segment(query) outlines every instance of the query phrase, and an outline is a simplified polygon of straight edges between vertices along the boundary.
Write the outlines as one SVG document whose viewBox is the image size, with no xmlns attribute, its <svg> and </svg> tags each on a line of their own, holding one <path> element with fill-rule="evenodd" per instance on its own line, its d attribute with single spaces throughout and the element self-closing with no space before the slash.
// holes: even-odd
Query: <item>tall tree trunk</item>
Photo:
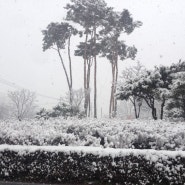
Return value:
<svg viewBox="0 0 185 185">
<path fill-rule="evenodd" d="M 152 115 L 154 120 L 157 120 L 156 108 L 154 106 L 152 109 Z"/>
<path fill-rule="evenodd" d="M 113 111 L 112 109 L 113 115 L 113 117 L 116 117 L 117 111 L 117 99 L 115 97 L 117 84 L 118 74 L 118 50 L 117 52 L 118 48 L 117 46 L 118 40 L 118 38 L 116 38 L 115 42 L 113 55 L 114 65 L 114 77 L 113 84 L 114 82 L 113 97 L 113 109 L 112 107 Z"/>
<path fill-rule="evenodd" d="M 129 98 L 134 107 L 135 118 L 137 118 L 135 119 L 139 118 L 140 113 L 140 109 L 141 105 L 139 106 L 138 107 L 138 112 L 137 110 L 136 97 L 133 97 L 133 101 L 131 98 Z"/>
<path fill-rule="evenodd" d="M 73 115 L 72 104 L 72 96 L 73 96 L 72 92 L 73 94 L 72 89 L 72 68 L 70 54 L 70 40 L 69 38 L 68 46 L 68 50 L 69 64 L 70 78 L 67 72 L 66 67 L 63 61 L 63 59 L 60 52 L 60 50 L 58 47 L 57 50 L 58 54 L 60 58 L 61 62 L 66 78 L 67 82 L 70 95 L 70 102 L 71 110 L 70 114 L 71 116 Z"/>
<path fill-rule="evenodd" d="M 70 82 L 69 78 L 65 65 L 63 61 L 63 59 L 61 55 L 60 50 L 61 49 L 57 48 L 57 51 L 60 58 L 63 69 L 65 74 L 68 86 L 70 92 L 71 88 Z"/>
<path fill-rule="evenodd" d="M 114 51 L 112 51 L 112 61 L 111 65 L 112 69 L 112 81 L 111 96 L 111 102 L 110 100 L 111 104 L 109 110 L 109 117 L 116 117 L 117 111 L 117 99 L 115 97 L 116 92 L 116 88 L 118 77 L 118 55 L 117 46 L 118 38 L 116 38 L 114 45 Z"/>
<path fill-rule="evenodd" d="M 114 117 L 118 116 L 117 115 L 117 100 L 115 96 L 116 95 L 117 87 L 118 73 L 118 60 L 117 62 L 118 59 L 116 54 L 116 59 L 115 68 L 116 72 L 115 73 L 115 78 L 114 91 L 114 105 L 115 103 L 114 108 Z"/>
<path fill-rule="evenodd" d="M 90 79 L 91 65 L 91 57 L 88 61 L 87 66 L 88 67 L 87 72 L 87 103 L 88 113 L 88 117 L 90 117 L 90 112 L 91 108 L 90 103 Z"/>
<path fill-rule="evenodd" d="M 149 107 L 151 108 L 152 112 L 152 116 L 154 120 L 157 120 L 157 112 L 155 106 L 155 100 L 153 99 L 147 100 L 147 98 L 143 97 L 143 98 Z M 149 101 L 150 101 L 150 102 L 149 103 Z"/>
<path fill-rule="evenodd" d="M 117 99 L 115 97 L 116 91 L 116 87 L 118 76 L 118 71 L 117 60 L 116 60 L 111 63 L 112 73 L 112 79 L 111 94 L 110 100 L 109 113 L 109 117 L 116 117 L 117 111 Z"/>
<path fill-rule="evenodd" d="M 69 89 L 69 94 L 70 98 L 69 96 L 70 100 L 70 116 L 73 116 L 74 111 L 73 102 L 73 91 L 71 86 Z"/>
<path fill-rule="evenodd" d="M 72 95 L 73 91 L 72 93 L 73 90 L 72 86 L 73 86 L 72 71 L 71 55 L 70 52 L 70 38 L 72 37 L 69 37 L 68 42 L 68 51 L 69 65 L 70 79 L 70 89 L 69 87 L 70 95 L 70 105 L 72 109 L 72 107 L 73 101 L 72 103 L 73 99 L 73 93 Z"/>
<path fill-rule="evenodd" d="M 141 105 L 138 105 L 138 111 L 137 118 L 139 118 L 140 117 Z"/>
<path fill-rule="evenodd" d="M 113 87 L 111 85 L 111 92 L 109 106 L 109 118 L 113 117 L 112 116 L 112 93 L 113 95 L 112 90 Z"/>
<path fill-rule="evenodd" d="M 96 82 L 97 78 L 96 80 L 97 76 L 97 64 L 96 53 L 94 53 L 94 118 L 97 118 L 97 80 Z M 96 47 L 96 26 L 94 26 L 94 47 Z"/>
<path fill-rule="evenodd" d="M 89 99 L 88 106 L 89 108 L 88 113 L 88 117 L 91 117 L 91 98 L 89 93 L 89 97 L 88 101 Z"/>
<path fill-rule="evenodd" d="M 136 104 L 136 100 L 134 98 L 133 102 L 134 108 L 135 116 L 136 120 L 138 117 Z"/>
<path fill-rule="evenodd" d="M 94 118 L 97 118 L 97 86 L 96 82 L 97 72 L 97 66 L 96 55 L 94 58 Z"/>
<path fill-rule="evenodd" d="M 114 95 L 115 83 L 115 63 L 113 66 L 113 78 L 112 85 L 113 83 L 112 88 L 113 86 L 112 91 L 112 114 L 111 112 L 112 117 L 114 117 L 115 105 L 115 99 Z"/>
<path fill-rule="evenodd" d="M 109 106 L 109 118 L 112 118 L 112 86 L 111 88 L 111 92 Z"/>
<path fill-rule="evenodd" d="M 157 120 L 157 111 L 155 107 L 155 101 L 154 98 L 151 102 L 152 109 L 152 113 L 154 120 Z"/>
<path fill-rule="evenodd" d="M 112 118 L 114 109 L 114 84 L 115 72 L 115 68 L 114 61 L 111 62 L 112 73 L 112 77 L 111 92 L 110 98 L 109 111 L 109 118 Z"/>
<path fill-rule="evenodd" d="M 165 103 L 165 99 L 164 97 L 162 101 L 161 108 L 160 119 L 162 120 L 163 119 L 164 109 Z"/>
<path fill-rule="evenodd" d="M 88 101 L 87 96 L 87 74 L 86 70 L 87 66 L 86 68 L 87 62 L 87 47 L 88 33 L 86 33 L 85 44 L 85 49 L 84 53 L 85 51 L 84 56 L 85 54 L 84 59 L 84 93 L 85 97 L 84 104 L 85 115 L 87 116 L 87 105 Z"/>
</svg>

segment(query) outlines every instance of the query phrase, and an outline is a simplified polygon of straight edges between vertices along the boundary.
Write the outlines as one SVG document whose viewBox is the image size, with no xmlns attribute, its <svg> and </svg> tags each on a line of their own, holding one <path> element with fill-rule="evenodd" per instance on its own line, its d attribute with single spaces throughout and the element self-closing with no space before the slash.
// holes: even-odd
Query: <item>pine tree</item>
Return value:
<svg viewBox="0 0 185 185">
<path fill-rule="evenodd" d="M 59 57 L 65 74 L 69 90 L 70 94 L 70 103 L 72 106 L 72 94 L 73 84 L 72 69 L 72 65 L 70 51 L 71 36 L 74 35 L 76 35 L 78 32 L 75 28 L 68 23 L 50 23 L 47 27 L 47 29 L 42 31 L 42 32 L 44 36 L 43 41 L 43 51 L 45 51 L 49 49 L 54 49 L 57 53 Z M 69 72 L 68 74 L 67 68 L 63 60 L 61 50 L 65 49 L 66 45 L 68 46 L 68 50 L 69 68 Z"/>
<path fill-rule="evenodd" d="M 123 10 L 121 13 L 113 11 L 113 7 L 112 9 L 111 7 L 107 13 L 106 20 L 108 20 L 104 22 L 104 26 L 105 28 L 101 31 L 102 39 L 102 56 L 106 56 L 109 61 L 110 61 L 112 70 L 112 79 L 111 92 L 109 108 L 109 117 L 113 117 L 116 116 L 117 108 L 117 101 L 115 97 L 116 92 L 116 88 L 118 77 L 118 60 L 124 60 L 128 58 L 134 59 L 136 55 L 137 51 L 137 50 L 134 46 L 130 47 L 125 44 L 124 41 L 120 41 L 119 39 L 122 33 L 126 33 L 128 34 L 132 33 L 135 28 L 141 26 L 141 22 L 138 21 L 134 22 L 128 10 Z"/>
<path fill-rule="evenodd" d="M 87 45 L 90 37 L 90 38 L 93 43 L 92 53 L 93 57 L 94 69 L 94 116 L 96 119 L 97 115 L 97 64 L 97 56 L 98 54 L 96 46 L 97 46 L 97 42 L 99 29 L 103 26 L 103 22 L 105 21 L 105 17 L 107 12 L 107 7 L 106 3 L 102 0 L 71 0 L 71 5 L 69 2 L 66 7 L 67 11 L 67 15 L 66 19 L 74 22 L 80 24 L 83 28 L 83 34 L 85 34 L 85 38 L 84 57 L 84 86 L 85 98 L 85 102 L 84 106 L 86 114 L 87 114 L 88 104 L 89 101 L 87 81 L 88 81 L 87 67 L 88 65 Z"/>
</svg>

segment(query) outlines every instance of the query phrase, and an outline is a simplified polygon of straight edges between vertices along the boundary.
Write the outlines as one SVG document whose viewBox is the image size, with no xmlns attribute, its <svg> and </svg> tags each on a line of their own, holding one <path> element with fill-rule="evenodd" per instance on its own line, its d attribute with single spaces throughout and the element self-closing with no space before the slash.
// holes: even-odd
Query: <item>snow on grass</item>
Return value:
<svg viewBox="0 0 185 185">
<path fill-rule="evenodd" d="M 132 120 L 110 119 L 84 119 L 80 120 L 76 119 L 70 119 L 66 120 L 61 118 L 56 119 L 42 120 L 33 120 L 18 122 L 20 121 L 0 121 L 0 144 L 28 145 L 58 145 L 81 146 L 107 147 L 116 148 L 131 148 L 146 149 L 169 150 L 185 150 L 185 122 L 170 122 L 158 120 L 159 121 L 147 120 Z"/>
</svg>

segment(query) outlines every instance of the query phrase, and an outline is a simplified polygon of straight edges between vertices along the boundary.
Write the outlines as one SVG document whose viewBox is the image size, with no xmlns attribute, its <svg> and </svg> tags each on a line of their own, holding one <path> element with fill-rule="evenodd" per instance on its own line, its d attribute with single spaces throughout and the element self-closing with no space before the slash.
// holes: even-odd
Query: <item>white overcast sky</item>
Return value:
<svg viewBox="0 0 185 185">
<path fill-rule="evenodd" d="M 4 84 L 10 82 L 44 95 L 57 98 L 65 94 L 67 87 L 64 74 L 58 57 L 54 51 L 42 52 L 42 35 L 41 30 L 45 29 L 50 22 L 60 22 L 65 16 L 65 11 L 63 8 L 70 0 L 0 0 L 0 94 L 6 94 L 8 90 L 14 90 L 16 89 Z M 185 0 L 105 0 L 109 6 L 113 6 L 117 10 L 128 9 L 135 20 L 139 20 L 143 22 L 143 26 L 124 38 L 126 43 L 137 46 L 138 51 L 136 61 L 138 60 L 148 68 L 151 68 L 155 65 L 169 65 L 181 59 L 185 59 Z M 103 107 L 103 115 L 108 113 L 109 94 L 111 82 L 110 64 L 105 60 L 101 58 L 98 61 L 98 112 Z M 74 88 L 78 88 L 83 86 L 83 63 L 81 58 L 77 57 L 73 57 L 74 84 Z M 38 96 L 40 106 L 50 107 L 56 105 L 57 101 L 50 99 Z M 127 60 L 119 63 L 121 71 L 126 65 L 134 65 L 133 61 Z M 73 39 L 73 44 L 76 44 Z"/>
</svg>

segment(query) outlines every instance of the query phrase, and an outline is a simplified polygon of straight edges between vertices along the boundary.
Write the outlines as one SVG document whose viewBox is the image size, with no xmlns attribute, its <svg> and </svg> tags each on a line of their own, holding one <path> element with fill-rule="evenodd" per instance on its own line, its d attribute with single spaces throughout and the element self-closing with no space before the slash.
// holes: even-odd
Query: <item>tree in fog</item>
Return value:
<svg viewBox="0 0 185 185">
<path fill-rule="evenodd" d="M 95 52 L 94 49 L 95 49 L 98 54 L 100 50 L 100 47 L 97 43 L 95 48 L 93 47 L 94 45 L 91 39 L 87 43 L 81 42 L 80 43 L 75 51 L 75 56 L 80 56 L 84 58 L 85 59 L 86 57 L 85 63 L 84 65 L 86 69 L 85 68 L 84 79 L 85 84 L 84 93 L 85 97 L 84 106 L 85 115 L 90 117 L 91 109 L 91 90 L 90 86 L 91 78 L 91 70 L 93 62 L 93 57 Z"/>
<path fill-rule="evenodd" d="M 102 40 L 101 45 L 102 43 L 102 56 L 106 57 L 110 62 L 111 63 L 112 73 L 112 79 L 111 92 L 109 108 L 109 117 L 115 116 L 117 111 L 117 102 L 115 96 L 116 92 L 116 88 L 118 77 L 118 63 L 119 59 L 124 60 L 128 58 L 134 59 L 136 55 L 137 51 L 137 49 L 133 46 L 131 47 L 126 45 L 124 41 L 120 40 L 120 38 L 123 32 L 124 33 L 129 34 L 133 32 L 135 28 L 140 26 L 143 24 L 139 21 L 133 21 L 133 19 L 131 15 L 128 10 L 124 10 L 121 12 L 116 12 L 111 8 L 107 11 L 106 20 L 103 24 L 104 24 L 104 28 L 101 32 Z"/>
<path fill-rule="evenodd" d="M 141 107 L 143 102 L 143 98 L 136 96 L 134 92 L 127 89 L 127 88 L 122 85 L 125 83 L 127 82 L 125 81 L 131 80 L 142 74 L 144 74 L 146 71 L 145 67 L 138 62 L 136 62 L 138 63 L 134 66 L 127 68 L 126 69 L 122 71 L 122 75 L 120 77 L 120 83 L 118 83 L 117 90 L 116 98 L 119 100 L 124 100 L 128 101 L 129 100 L 132 104 L 134 108 L 135 117 L 136 119 L 139 118 L 141 110 Z"/>
<path fill-rule="evenodd" d="M 119 86 L 117 96 L 118 98 L 127 100 L 133 98 L 141 100 L 144 100 L 148 106 L 151 110 L 152 116 L 154 120 L 159 119 L 157 118 L 163 119 L 165 106 L 169 101 L 175 94 L 176 90 L 175 92 L 172 87 L 175 87 L 174 89 L 176 89 L 175 83 L 176 84 L 178 84 L 174 78 L 174 72 L 177 73 L 177 70 L 173 71 L 170 67 L 166 66 L 158 66 L 160 67 L 156 67 L 152 70 L 147 70 L 141 73 L 142 74 L 137 74 L 131 77 L 130 76 L 132 73 L 128 69 L 129 76 L 126 80 L 119 84 Z M 181 80 L 178 76 L 177 81 Z M 183 94 L 184 90 L 180 93 Z M 171 104 L 172 108 L 174 104 Z M 172 96 L 172 92 L 174 92 L 174 93 Z M 183 77 L 182 80 L 180 81 L 183 81 Z"/>
<path fill-rule="evenodd" d="M 92 57 L 94 65 L 94 116 L 96 119 L 97 115 L 97 78 L 96 80 L 97 74 L 97 57 L 98 53 L 97 44 L 99 33 L 98 35 L 99 30 L 103 25 L 103 23 L 105 20 L 106 15 L 107 11 L 107 4 L 102 0 L 71 0 L 71 3 L 67 4 L 66 8 L 67 10 L 67 15 L 66 19 L 74 22 L 80 24 L 83 28 L 83 34 L 85 35 L 84 50 L 83 59 L 84 57 L 84 84 L 85 100 L 84 107 L 86 115 L 87 115 L 87 110 L 90 105 L 89 100 L 89 94 L 88 96 L 89 91 L 88 87 L 89 69 L 89 61 L 87 53 L 88 47 L 88 42 L 91 42 L 92 49 L 93 53 L 92 52 L 93 57 Z"/>
<path fill-rule="evenodd" d="M 9 97 L 12 103 L 13 107 L 12 112 L 13 110 L 13 116 L 14 116 L 20 121 L 25 118 L 28 118 L 32 116 L 35 108 L 36 97 L 35 93 L 25 89 L 21 89 L 23 90 L 16 91 L 12 91 L 8 93 L 8 97 Z"/>
<path fill-rule="evenodd" d="M 181 118 L 185 119 L 185 61 L 181 61 L 181 60 L 176 64 L 172 64 L 170 68 L 171 75 L 172 79 L 172 83 L 170 87 L 171 89 L 170 94 L 170 98 L 168 102 L 167 103 L 166 110 L 167 108 L 167 116 L 171 117 L 172 118 Z"/>
<path fill-rule="evenodd" d="M 43 42 L 43 50 L 45 51 L 48 49 L 54 49 L 57 53 L 60 59 L 65 75 L 67 81 L 68 87 L 70 94 L 70 103 L 72 106 L 72 94 L 73 84 L 72 67 L 71 54 L 70 49 L 71 39 L 72 35 L 76 35 L 78 33 L 76 29 L 68 23 L 50 23 L 47 27 L 47 29 L 42 31 L 43 35 L 44 35 Z M 65 48 L 67 44 L 67 49 L 69 64 L 69 70 L 67 70 L 67 67 L 64 62 L 63 59 L 62 55 L 61 50 L 65 49 Z"/>
<path fill-rule="evenodd" d="M 79 114 L 83 113 L 83 110 L 82 105 L 84 102 L 84 93 L 83 89 L 76 89 L 78 90 L 73 90 L 72 93 L 72 101 L 71 112 L 71 116 L 76 116 L 77 113 L 81 113 Z M 71 104 L 70 103 L 70 92 L 68 92 L 64 98 L 61 98 L 59 105 L 63 103 L 67 105 Z"/>
</svg>

